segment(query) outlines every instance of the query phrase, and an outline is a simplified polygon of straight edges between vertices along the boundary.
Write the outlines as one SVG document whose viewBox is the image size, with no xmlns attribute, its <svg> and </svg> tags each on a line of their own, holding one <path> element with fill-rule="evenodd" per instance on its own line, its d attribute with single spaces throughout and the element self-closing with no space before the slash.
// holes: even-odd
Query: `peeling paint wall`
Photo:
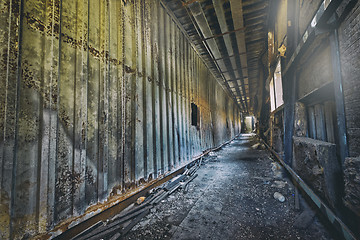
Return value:
<svg viewBox="0 0 360 240">
<path fill-rule="evenodd" d="M 0 239 L 16 239 L 48 231 L 67 219 L 83 214 L 88 207 L 107 200 L 114 195 L 120 195 L 188 162 L 205 149 L 214 147 L 240 133 L 240 113 L 237 107 L 216 81 L 177 26 L 157 1 L 122 1 L 114 0 L 102 1 L 34 0 L 28 1 L 6 0 L 0 2 L 0 181 Z M 198 105 L 200 112 L 200 127 L 191 126 L 191 106 L 192 102 Z"/>
</svg>

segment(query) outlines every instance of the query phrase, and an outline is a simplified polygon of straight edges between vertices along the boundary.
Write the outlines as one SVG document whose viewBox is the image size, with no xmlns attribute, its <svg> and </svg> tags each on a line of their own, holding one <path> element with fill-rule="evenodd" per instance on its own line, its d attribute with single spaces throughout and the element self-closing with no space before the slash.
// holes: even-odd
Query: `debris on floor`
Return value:
<svg viewBox="0 0 360 240">
<path fill-rule="evenodd" d="M 280 193 L 279 192 L 275 192 L 273 196 L 274 196 L 274 198 L 281 202 L 284 202 L 285 201 L 285 197 Z"/>
<path fill-rule="evenodd" d="M 286 186 L 287 182 L 285 181 L 279 181 L 275 180 L 271 186 L 272 187 L 280 188 L 284 188 Z"/>
<path fill-rule="evenodd" d="M 261 150 L 265 150 L 266 148 L 264 144 L 260 143 L 257 143 L 253 145 L 250 147 L 254 150 L 258 150 L 256 149 Z"/>
<path fill-rule="evenodd" d="M 250 136 L 242 136 L 220 150 L 216 152 L 216 158 L 210 155 L 203 158 L 202 162 L 206 164 L 196 171 L 197 177 L 187 185 L 187 194 L 183 191 L 177 191 L 162 203 L 155 206 L 156 212 L 148 214 L 143 220 L 147 224 L 137 224 L 124 238 L 125 240 L 140 239 L 172 239 L 176 240 L 187 239 L 315 239 L 319 240 L 332 239 L 331 235 L 315 216 L 312 222 L 306 229 L 300 229 L 293 226 L 294 222 L 299 214 L 294 205 L 294 188 L 291 181 L 282 172 L 282 166 L 272 160 L 268 152 L 251 149 L 257 140 Z M 274 199 L 273 195 L 276 191 L 282 194 L 285 199 L 284 203 Z"/>
<path fill-rule="evenodd" d="M 157 239 L 173 239 L 177 240 L 186 239 L 316 239 L 321 240 L 332 239 L 331 235 L 320 222 L 316 216 L 302 216 L 294 207 L 294 188 L 291 181 L 284 176 L 282 166 L 273 161 L 267 151 L 260 151 L 251 147 L 257 142 L 253 136 L 246 136 L 237 139 L 215 153 L 199 159 L 196 163 L 174 178 L 155 189 L 144 199 L 139 199 L 140 205 L 134 203 L 107 222 L 101 222 L 84 233 L 76 237 L 76 239 L 122 239 L 126 240 Z"/>
<path fill-rule="evenodd" d="M 145 226 L 149 220 L 141 223 L 140 222 L 147 214 L 156 212 L 154 206 L 164 201 L 165 198 L 175 198 L 170 195 L 179 189 L 183 189 L 185 193 L 187 192 L 189 183 L 195 179 L 198 175 L 196 172 L 200 167 L 202 163 L 202 158 L 199 158 L 192 166 L 188 168 L 181 174 L 173 178 L 156 189 L 152 189 L 149 195 L 140 197 L 136 200 L 135 204 L 132 204 L 111 219 L 106 222 L 100 222 L 91 227 L 78 235 L 74 239 L 78 240 L 93 239 L 109 239 L 114 240 L 123 238 L 135 225 L 139 224 Z"/>
</svg>

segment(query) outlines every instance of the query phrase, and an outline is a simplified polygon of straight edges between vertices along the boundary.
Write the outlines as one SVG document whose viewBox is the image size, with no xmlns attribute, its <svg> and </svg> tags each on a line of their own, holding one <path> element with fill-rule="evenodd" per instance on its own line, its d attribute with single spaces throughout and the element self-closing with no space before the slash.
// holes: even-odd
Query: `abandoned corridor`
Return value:
<svg viewBox="0 0 360 240">
<path fill-rule="evenodd" d="M 254 133 L 288 172 L 289 179 L 274 176 L 268 153 L 250 149 L 253 137 L 243 135 L 211 157 L 199 170 L 198 177 L 189 183 L 188 194 L 176 193 L 164 201 L 170 204 L 163 214 L 171 209 L 171 202 L 186 210 L 184 215 L 174 213 L 175 220 L 163 219 L 171 225 L 171 236 L 183 238 L 190 234 L 214 237 L 236 235 L 243 238 L 270 237 L 276 233 L 276 238 L 322 236 L 321 225 L 313 224 L 301 231 L 292 226 L 313 216 L 312 212 L 293 211 L 298 192 L 330 222 L 343 238 L 353 240 L 360 236 L 360 14 L 360 0 L 0 0 L 0 239 L 66 239 L 97 224 L 107 225 L 111 218 L 161 185 L 190 171 L 208 153 L 222 146 L 243 133 Z M 285 195 L 284 203 L 274 199 L 274 190 Z M 187 174 L 179 184 L 191 179 Z M 167 194 L 167 190 L 160 190 L 161 198 Z M 176 196 L 185 202 L 172 200 Z M 199 223 L 201 227 L 189 230 Z"/>
</svg>

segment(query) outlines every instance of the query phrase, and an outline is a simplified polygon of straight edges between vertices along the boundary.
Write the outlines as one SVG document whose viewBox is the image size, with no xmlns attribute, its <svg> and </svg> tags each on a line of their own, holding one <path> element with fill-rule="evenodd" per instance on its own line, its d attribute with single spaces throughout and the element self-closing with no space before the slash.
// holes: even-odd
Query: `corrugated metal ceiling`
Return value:
<svg viewBox="0 0 360 240">
<path fill-rule="evenodd" d="M 259 83 L 259 60 L 260 56 L 267 46 L 267 23 L 269 0 L 189 0 L 185 1 L 177 0 L 163 0 L 163 5 L 171 11 L 188 35 L 190 39 L 214 74 L 223 85 L 238 103 L 244 113 L 249 113 L 254 112 L 254 100 L 258 91 Z"/>
</svg>

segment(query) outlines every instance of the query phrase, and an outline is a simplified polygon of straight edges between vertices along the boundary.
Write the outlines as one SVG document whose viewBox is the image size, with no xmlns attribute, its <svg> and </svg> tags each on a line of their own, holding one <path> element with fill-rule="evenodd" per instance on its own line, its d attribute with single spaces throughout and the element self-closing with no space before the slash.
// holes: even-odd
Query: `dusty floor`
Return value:
<svg viewBox="0 0 360 240">
<path fill-rule="evenodd" d="M 243 135 L 217 152 L 211 154 L 204 159 L 204 163 L 197 172 L 199 176 L 190 184 L 187 194 L 182 190 L 175 192 L 159 204 L 138 224 L 126 235 L 125 239 L 256 239 L 333 239 L 330 233 L 321 224 L 318 219 L 310 214 L 306 214 L 307 210 L 295 210 L 294 203 L 294 187 L 283 175 L 278 165 L 274 163 L 266 150 L 254 150 L 250 147 L 256 142 L 252 135 Z M 281 192 L 287 200 L 281 202 L 273 198 L 274 192 Z"/>
</svg>

